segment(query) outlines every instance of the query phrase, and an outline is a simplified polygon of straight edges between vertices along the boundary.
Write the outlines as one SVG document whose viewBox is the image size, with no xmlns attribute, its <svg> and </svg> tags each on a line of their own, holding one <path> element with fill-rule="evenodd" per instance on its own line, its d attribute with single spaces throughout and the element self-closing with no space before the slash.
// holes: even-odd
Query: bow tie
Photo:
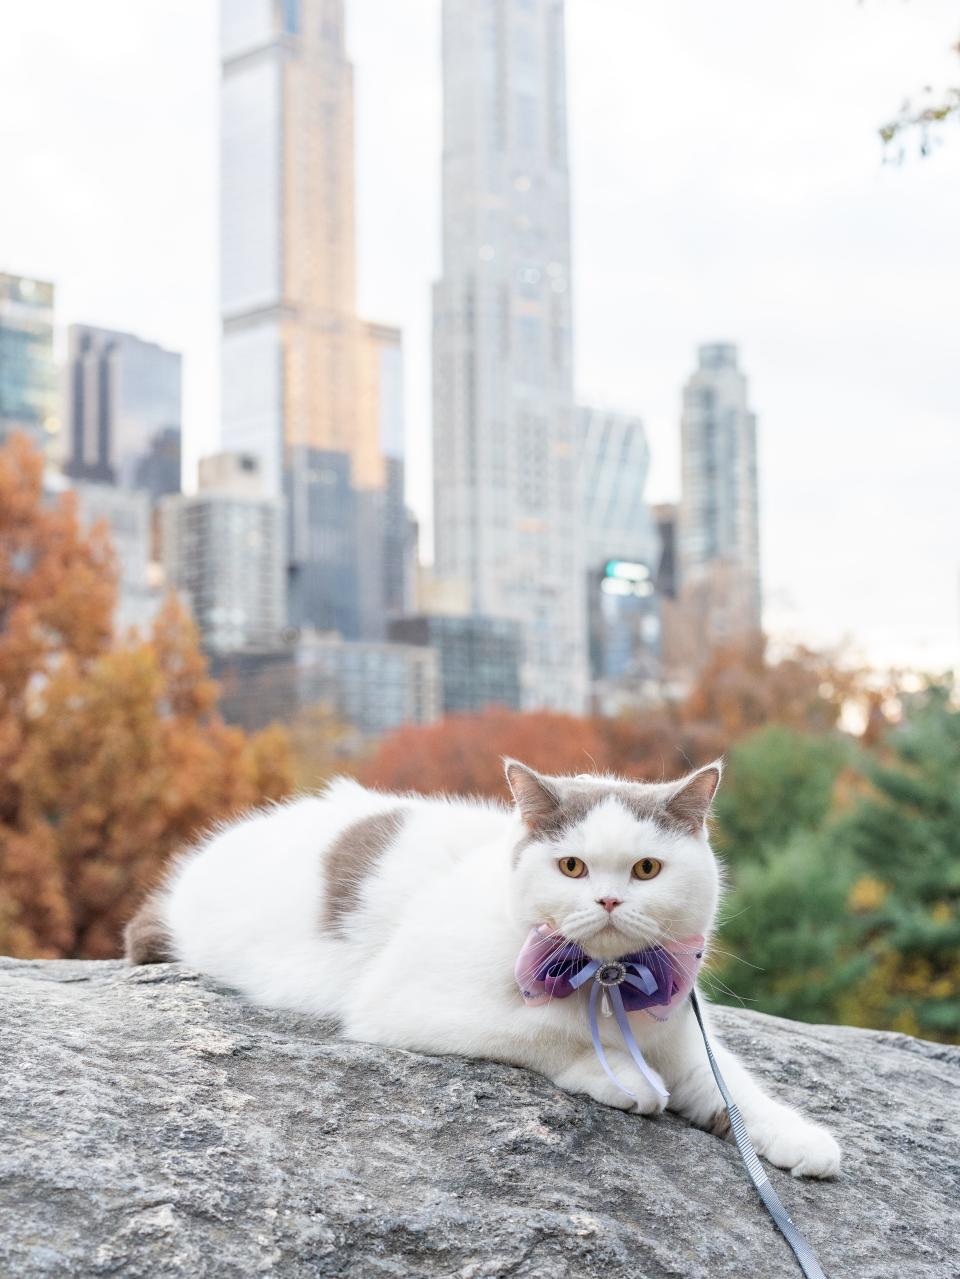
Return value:
<svg viewBox="0 0 960 1279">
<path fill-rule="evenodd" d="M 692 988 L 703 955 L 704 939 L 698 936 L 649 948 L 623 956 L 613 962 L 592 959 L 579 944 L 558 939 L 545 924 L 532 929 L 517 959 L 515 974 L 523 999 L 528 1006 L 537 1006 L 550 1000 L 567 998 L 593 978 L 604 989 L 617 988 L 626 1012 L 646 1011 L 662 1021 Z"/>
<path fill-rule="evenodd" d="M 665 1020 L 692 989 L 703 956 L 704 938 L 697 936 L 675 943 L 666 943 L 608 961 L 593 959 L 578 944 L 558 938 L 546 923 L 532 929 L 518 957 L 514 973 L 526 1006 L 544 1005 L 554 998 L 563 999 L 590 983 L 587 1012 L 592 1041 L 601 1066 L 614 1083 L 630 1096 L 635 1096 L 614 1074 L 605 1055 L 597 1014 L 600 1001 L 615 1017 L 626 1047 L 639 1070 L 658 1094 L 668 1096 L 645 1060 L 633 1036 L 627 1013 L 644 1011 L 659 1020 Z"/>
</svg>

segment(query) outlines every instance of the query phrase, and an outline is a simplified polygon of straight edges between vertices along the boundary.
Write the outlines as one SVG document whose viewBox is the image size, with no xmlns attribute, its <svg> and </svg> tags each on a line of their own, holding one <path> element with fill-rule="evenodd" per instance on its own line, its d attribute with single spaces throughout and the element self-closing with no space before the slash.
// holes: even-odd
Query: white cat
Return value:
<svg viewBox="0 0 960 1279">
<path fill-rule="evenodd" d="M 467 1054 L 532 1068 L 565 1089 L 617 1107 L 655 1114 L 665 1103 L 632 1062 L 614 1018 L 599 1018 L 608 1063 L 636 1099 L 613 1084 L 594 1052 L 584 1000 L 566 997 L 528 1008 L 514 979 L 514 963 L 532 927 L 546 923 L 553 936 L 578 943 L 588 955 L 603 961 L 696 935 L 709 939 L 717 905 L 720 877 L 704 824 L 721 772 L 715 763 L 678 782 L 647 784 L 600 776 L 546 777 L 510 760 L 505 768 L 517 808 L 512 811 L 490 803 L 378 793 L 341 778 L 318 797 L 303 798 L 247 816 L 184 855 L 127 928 L 127 956 L 135 964 L 173 958 L 238 990 L 255 1003 L 339 1019 L 345 1037 L 431 1053 Z M 639 1047 L 669 1094 L 668 1108 L 725 1137 L 728 1123 L 688 998 L 663 1022 L 641 1011 L 628 1019 Z M 735 1058 L 717 1046 L 720 1066 L 759 1154 L 796 1175 L 831 1176 L 839 1168 L 840 1150 L 828 1131 L 766 1095 Z"/>
</svg>

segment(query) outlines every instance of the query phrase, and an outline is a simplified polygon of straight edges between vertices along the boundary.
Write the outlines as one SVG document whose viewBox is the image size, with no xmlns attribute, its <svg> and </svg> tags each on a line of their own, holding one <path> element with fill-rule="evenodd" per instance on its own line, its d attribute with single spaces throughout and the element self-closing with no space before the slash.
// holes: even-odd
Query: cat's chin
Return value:
<svg viewBox="0 0 960 1279">
<path fill-rule="evenodd" d="M 617 959 L 641 948 L 640 944 L 628 934 L 614 925 L 607 925 L 580 943 L 584 951 L 593 958 L 605 960 Z"/>
</svg>

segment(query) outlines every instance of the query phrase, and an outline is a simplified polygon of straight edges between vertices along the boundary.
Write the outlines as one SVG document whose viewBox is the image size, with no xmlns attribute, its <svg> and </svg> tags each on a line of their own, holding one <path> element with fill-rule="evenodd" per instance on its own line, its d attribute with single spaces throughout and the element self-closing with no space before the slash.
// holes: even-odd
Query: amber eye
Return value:
<svg viewBox="0 0 960 1279">
<path fill-rule="evenodd" d="M 558 864 L 561 871 L 565 876 L 573 878 L 580 878 L 587 874 L 587 867 L 583 860 L 577 857 L 570 856 L 559 860 Z"/>
<path fill-rule="evenodd" d="M 654 878 L 658 875 L 662 868 L 662 864 L 659 860 L 651 858 L 644 858 L 635 863 L 632 869 L 634 877 L 643 880 L 649 880 Z"/>
</svg>

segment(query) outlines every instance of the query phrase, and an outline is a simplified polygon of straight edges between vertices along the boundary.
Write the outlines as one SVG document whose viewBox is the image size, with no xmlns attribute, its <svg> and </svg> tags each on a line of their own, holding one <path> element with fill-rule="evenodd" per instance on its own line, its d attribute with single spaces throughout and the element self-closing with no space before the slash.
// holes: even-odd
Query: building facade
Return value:
<svg viewBox="0 0 960 1279">
<path fill-rule="evenodd" d="M 213 671 L 221 686 L 221 709 L 226 719 L 254 731 L 273 721 L 288 722 L 310 708 L 325 707 L 342 723 L 355 729 L 362 738 L 374 739 L 406 724 L 432 723 L 440 715 L 441 701 L 437 654 L 432 649 L 406 644 L 343 640 L 339 637 L 306 632 L 298 635 L 286 649 L 214 656 Z"/>
<path fill-rule="evenodd" d="M 678 519 L 678 557 L 681 594 L 695 626 L 712 645 L 761 628 L 756 418 L 748 406 L 747 380 L 738 366 L 737 346 L 717 343 L 699 347 L 698 366 L 684 388 L 682 422 L 682 488 Z M 702 614 L 695 623 L 692 614 Z"/>
<path fill-rule="evenodd" d="M 614 698 L 618 708 L 653 699 L 659 677 L 660 645 L 660 603 L 655 584 L 662 551 L 659 531 L 645 494 L 651 456 L 642 421 L 636 416 L 581 406 L 577 413 L 579 467 L 582 507 L 581 525 L 585 558 L 589 648 L 593 703 L 599 709 L 607 709 Z"/>
<path fill-rule="evenodd" d="M 0 443 L 16 432 L 24 432 L 52 463 L 62 460 L 61 422 L 58 413 L 58 393 L 54 351 L 54 288 L 53 283 L 0 272 Z"/>
<path fill-rule="evenodd" d="M 105 525 L 113 548 L 116 566 L 116 602 L 113 621 L 115 632 L 122 636 L 132 629 L 144 634 L 149 631 L 163 598 L 158 586 L 151 578 L 150 564 L 152 536 L 151 504 L 147 493 L 135 490 L 123 490 L 109 484 L 71 480 L 52 466 L 44 473 L 44 497 L 47 502 L 60 502 L 68 492 L 74 494 L 79 525 L 87 531 L 98 525 Z"/>
<path fill-rule="evenodd" d="M 656 578 L 656 587 L 659 595 L 664 598 L 673 600 L 677 594 L 678 577 L 677 554 L 677 535 L 678 507 L 675 502 L 658 503 L 652 508 L 660 540 L 661 551 Z"/>
<path fill-rule="evenodd" d="M 162 557 L 167 583 L 186 598 L 206 649 L 219 653 L 279 645 L 286 625 L 284 534 L 284 499 L 262 493 L 257 458 L 249 454 L 222 454 L 201 463 L 199 492 L 194 495 L 167 495 L 160 500 L 160 516 Z"/>
<path fill-rule="evenodd" d="M 349 476 L 354 517 L 362 520 L 376 568 L 350 579 L 356 597 L 339 605 L 350 621 L 346 635 L 381 635 L 389 608 L 383 580 L 391 502 L 395 500 L 389 474 L 403 468 L 401 343 L 398 330 L 362 321 L 356 312 L 353 71 L 345 50 L 343 0 L 221 0 L 221 215 L 222 429 L 224 448 L 258 456 L 267 493 L 288 498 L 291 623 L 325 627 L 329 622 L 328 585 L 343 574 L 338 546 L 329 565 L 324 557 L 334 516 L 327 508 L 328 495 L 342 508 L 342 495 L 324 488 L 323 472 Z"/>
<path fill-rule="evenodd" d="M 421 614 L 395 620 L 390 624 L 389 637 L 396 642 L 424 646 L 435 650 L 438 660 L 443 714 L 474 713 L 494 705 L 516 710 L 521 708 L 521 674 L 523 663 L 523 632 L 520 622 L 470 615 L 462 616 Z"/>
<path fill-rule="evenodd" d="M 146 491 L 154 501 L 166 494 L 180 492 L 182 396 L 182 359 L 177 353 L 127 333 L 74 324 L 68 329 L 67 412 L 69 448 L 64 469 L 74 479 Z"/>
<path fill-rule="evenodd" d="M 472 613 L 518 620 L 524 627 L 523 706 L 582 711 L 587 695 L 586 633 L 573 404 L 569 184 L 567 154 L 563 0 L 443 0 L 443 271 L 434 291 L 434 490 L 436 574 L 467 583 Z"/>
</svg>

